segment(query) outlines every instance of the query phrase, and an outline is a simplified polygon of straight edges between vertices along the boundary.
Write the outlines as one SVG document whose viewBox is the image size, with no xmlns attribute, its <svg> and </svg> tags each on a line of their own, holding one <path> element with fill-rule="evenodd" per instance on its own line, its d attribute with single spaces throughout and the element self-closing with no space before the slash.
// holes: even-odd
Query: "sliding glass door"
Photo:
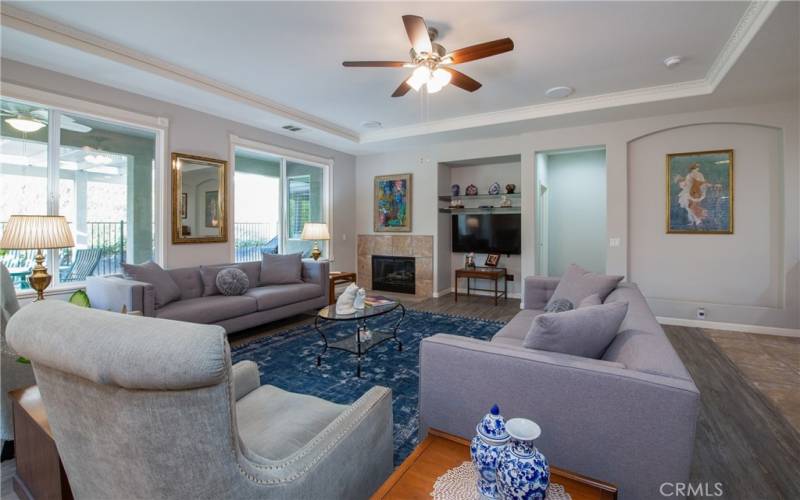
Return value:
<svg viewBox="0 0 800 500">
<path fill-rule="evenodd" d="M 54 279 L 54 284 L 83 282 L 88 276 L 120 273 L 124 262 L 140 263 L 155 257 L 154 177 L 156 146 L 156 132 L 12 100 L 3 99 L 0 104 L 5 116 L 2 121 L 2 151 L 0 157 L 0 229 L 12 214 L 45 214 L 65 216 L 71 227 L 76 247 L 47 253 L 47 266 Z M 1 258 L 10 271 L 17 289 L 27 289 L 26 277 L 31 267 L 31 251 L 8 251 Z M 19 117 L 22 122 L 8 121 L 7 116 Z"/>
<path fill-rule="evenodd" d="M 234 224 L 235 230 L 234 257 L 236 262 L 260 260 L 262 253 L 302 253 L 304 258 L 309 256 L 314 242 L 301 239 L 303 228 L 307 222 L 328 222 L 327 203 L 327 178 L 325 165 L 291 159 L 287 157 L 246 148 L 237 147 L 235 151 L 234 168 Z M 325 258 L 329 258 L 328 243 L 320 240 L 319 244 Z"/>
</svg>

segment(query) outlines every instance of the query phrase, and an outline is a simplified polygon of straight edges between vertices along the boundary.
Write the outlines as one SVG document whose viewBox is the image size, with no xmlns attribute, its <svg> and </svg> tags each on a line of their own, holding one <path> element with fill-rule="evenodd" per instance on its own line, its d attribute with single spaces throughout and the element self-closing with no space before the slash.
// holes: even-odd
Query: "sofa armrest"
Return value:
<svg viewBox="0 0 800 500">
<path fill-rule="evenodd" d="M 420 436 L 432 428 L 468 438 L 474 435 L 475 425 L 491 406 L 497 402 L 506 417 L 527 417 L 539 423 L 543 431 L 536 444 L 552 464 L 620 485 L 621 499 L 659 498 L 658 487 L 662 482 L 688 482 L 694 442 L 695 425 L 699 406 L 699 393 L 691 381 L 650 374 L 580 358 L 568 360 L 542 352 L 449 335 L 438 334 L 423 340 L 420 349 Z"/>
<path fill-rule="evenodd" d="M 523 309 L 543 310 L 552 296 L 554 291 L 558 284 L 560 278 L 536 276 L 529 276 L 524 279 L 522 306 Z"/>
<path fill-rule="evenodd" d="M 246 360 L 237 363 L 232 366 L 232 381 L 235 400 L 237 401 L 254 390 L 261 386 L 258 366 L 254 361 Z"/>
<path fill-rule="evenodd" d="M 321 286 L 326 297 L 327 298 L 329 291 L 329 281 L 330 263 L 326 260 L 321 260 L 315 261 L 312 259 L 303 259 L 302 264 L 302 277 L 305 282 L 317 284 Z"/>
<path fill-rule="evenodd" d="M 390 475 L 393 469 L 393 427 L 391 390 L 375 385 L 344 411 L 305 445 L 285 459 L 279 461 L 271 460 L 257 461 L 257 457 L 250 457 L 240 464 L 250 482 L 250 489 L 239 491 L 246 497 L 269 497 L 270 493 L 281 498 L 331 498 L 368 499 Z"/>
<path fill-rule="evenodd" d="M 96 277 L 90 275 L 87 279 L 86 292 L 89 297 L 92 308 L 121 312 L 123 305 L 130 311 L 141 311 L 144 316 L 155 317 L 155 293 L 154 288 L 151 284 L 115 276 Z"/>
</svg>

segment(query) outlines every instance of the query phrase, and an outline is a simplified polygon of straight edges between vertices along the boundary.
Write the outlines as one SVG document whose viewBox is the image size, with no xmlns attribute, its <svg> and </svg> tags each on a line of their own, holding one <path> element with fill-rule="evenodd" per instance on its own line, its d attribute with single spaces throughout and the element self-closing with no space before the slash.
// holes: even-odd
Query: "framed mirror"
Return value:
<svg viewBox="0 0 800 500">
<path fill-rule="evenodd" d="M 227 161 L 219 160 L 172 152 L 172 242 L 177 244 L 190 243 L 206 243 L 227 242 L 226 185 Z"/>
</svg>

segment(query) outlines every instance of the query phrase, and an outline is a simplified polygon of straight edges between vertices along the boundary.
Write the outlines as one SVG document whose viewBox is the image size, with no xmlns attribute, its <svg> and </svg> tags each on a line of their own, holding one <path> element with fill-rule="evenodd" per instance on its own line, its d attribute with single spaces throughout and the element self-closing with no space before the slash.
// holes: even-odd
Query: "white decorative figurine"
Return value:
<svg viewBox="0 0 800 500">
<path fill-rule="evenodd" d="M 354 302 L 359 288 L 355 283 L 351 283 L 339 297 L 336 303 L 336 314 L 351 314 L 355 313 Z"/>
<path fill-rule="evenodd" d="M 355 296 L 354 304 L 353 305 L 354 309 L 359 310 L 365 310 L 365 304 L 366 292 L 364 288 L 359 288 Z"/>
</svg>

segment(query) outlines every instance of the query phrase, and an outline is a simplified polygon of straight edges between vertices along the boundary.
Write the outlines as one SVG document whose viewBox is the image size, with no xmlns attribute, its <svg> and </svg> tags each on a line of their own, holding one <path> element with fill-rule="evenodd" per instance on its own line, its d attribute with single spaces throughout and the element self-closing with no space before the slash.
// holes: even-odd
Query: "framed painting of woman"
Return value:
<svg viewBox="0 0 800 500">
<path fill-rule="evenodd" d="M 666 160 L 667 197 L 666 232 L 684 234 L 732 234 L 734 227 L 734 178 L 733 174 L 734 162 L 734 150 L 722 150 L 668 154 Z"/>
</svg>

